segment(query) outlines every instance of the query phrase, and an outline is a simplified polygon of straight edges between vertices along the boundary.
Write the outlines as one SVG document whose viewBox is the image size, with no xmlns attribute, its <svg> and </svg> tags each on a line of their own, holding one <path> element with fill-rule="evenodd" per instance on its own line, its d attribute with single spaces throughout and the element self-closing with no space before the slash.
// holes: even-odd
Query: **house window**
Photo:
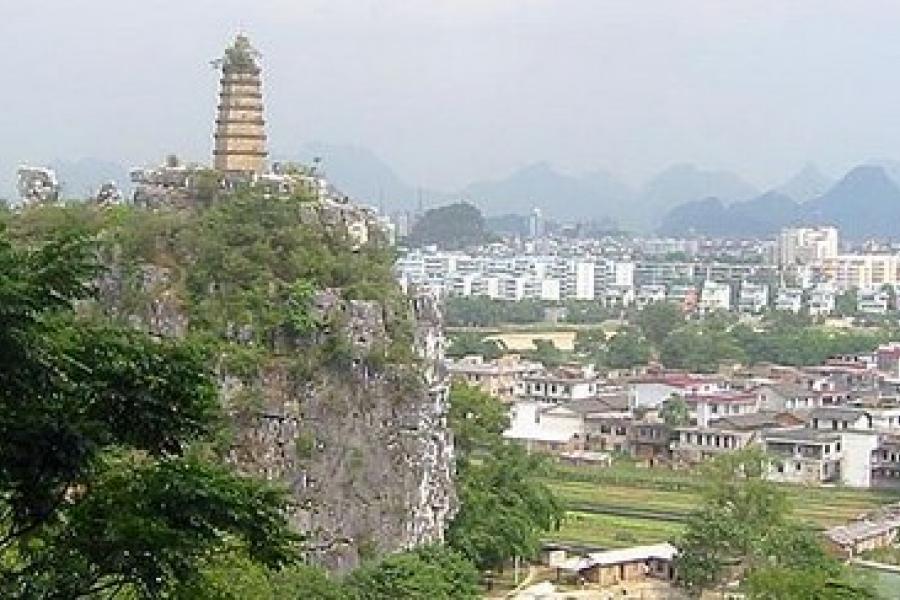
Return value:
<svg viewBox="0 0 900 600">
<path fill-rule="evenodd" d="M 831 452 L 831 448 L 830 444 L 826 444 L 825 447 L 824 451 L 827 455 L 828 454 Z"/>
<path fill-rule="evenodd" d="M 847 429 L 848 427 L 848 423 L 847 421 L 843 421 L 842 424 L 842 429 Z"/>
<path fill-rule="evenodd" d="M 833 430 L 837 430 L 838 428 L 838 421 L 833 419 L 832 422 L 832 428 Z"/>
<path fill-rule="evenodd" d="M 802 467 L 801 463 L 800 462 L 796 462 L 795 465 L 795 469 L 797 472 L 801 471 Z"/>
<path fill-rule="evenodd" d="M 819 422 L 818 418 L 814 418 L 813 421 L 813 428 L 818 429 L 819 427 Z"/>
<path fill-rule="evenodd" d="M 784 464 L 782 463 L 777 463 L 776 470 L 777 468 L 777 472 L 783 474 L 784 472 Z"/>
<path fill-rule="evenodd" d="M 836 452 L 840 452 L 841 450 L 841 443 L 839 442 L 838 441 L 835 445 L 835 450 Z"/>
</svg>

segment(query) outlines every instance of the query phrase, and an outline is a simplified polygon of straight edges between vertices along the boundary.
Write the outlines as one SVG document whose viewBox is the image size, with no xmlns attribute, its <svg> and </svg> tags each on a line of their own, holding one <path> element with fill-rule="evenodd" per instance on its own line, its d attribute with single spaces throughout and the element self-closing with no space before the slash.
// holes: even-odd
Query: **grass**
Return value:
<svg viewBox="0 0 900 600">
<path fill-rule="evenodd" d="M 546 482 L 568 508 L 567 517 L 560 530 L 551 534 L 549 540 L 607 548 L 675 540 L 680 533 L 683 520 L 701 501 L 702 482 L 696 472 L 640 468 L 624 462 L 608 468 L 559 466 Z M 818 488 L 784 485 L 793 510 L 793 517 L 812 528 L 821 529 L 844 523 L 883 504 L 900 500 L 900 493 L 896 492 L 842 488 Z"/>
</svg>

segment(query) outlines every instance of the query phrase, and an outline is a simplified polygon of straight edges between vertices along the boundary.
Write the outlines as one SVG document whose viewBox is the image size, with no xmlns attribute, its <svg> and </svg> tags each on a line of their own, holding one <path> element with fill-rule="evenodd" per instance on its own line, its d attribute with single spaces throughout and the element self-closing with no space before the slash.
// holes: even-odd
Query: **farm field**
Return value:
<svg viewBox="0 0 900 600">
<path fill-rule="evenodd" d="M 567 506 L 567 516 L 560 530 L 550 535 L 548 540 L 602 548 L 610 548 L 674 540 L 680 532 L 685 517 L 699 504 L 702 484 L 696 473 L 635 467 L 630 465 L 619 465 L 609 468 L 559 466 L 546 482 Z M 785 485 L 795 519 L 814 529 L 822 529 L 844 523 L 881 505 L 900 500 L 900 493 L 895 492 L 841 488 L 811 488 Z"/>
</svg>

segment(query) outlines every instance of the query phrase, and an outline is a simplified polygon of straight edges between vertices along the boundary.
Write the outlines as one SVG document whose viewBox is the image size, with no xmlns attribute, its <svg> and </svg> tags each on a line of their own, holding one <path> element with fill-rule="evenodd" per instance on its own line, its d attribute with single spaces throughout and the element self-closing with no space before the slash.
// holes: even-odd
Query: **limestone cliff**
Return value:
<svg viewBox="0 0 900 600">
<path fill-rule="evenodd" d="M 353 206 L 271 199 L 248 194 L 204 210 L 167 212 L 121 207 L 110 209 L 89 206 L 48 209 L 23 215 L 16 227 L 19 234 L 34 236 L 61 220 L 85 224 L 104 239 L 110 271 L 101 283 L 98 311 L 163 336 L 194 336 L 213 346 L 222 401 L 233 423 L 224 455 L 241 471 L 284 482 L 296 501 L 291 520 L 308 536 L 307 547 L 312 559 L 335 570 L 347 570 L 363 559 L 441 538 L 457 506 L 453 485 L 453 442 L 446 424 L 447 391 L 439 365 L 442 349 L 440 313 L 427 298 L 406 298 L 391 277 L 392 252 L 383 244 L 368 213 Z"/>
</svg>

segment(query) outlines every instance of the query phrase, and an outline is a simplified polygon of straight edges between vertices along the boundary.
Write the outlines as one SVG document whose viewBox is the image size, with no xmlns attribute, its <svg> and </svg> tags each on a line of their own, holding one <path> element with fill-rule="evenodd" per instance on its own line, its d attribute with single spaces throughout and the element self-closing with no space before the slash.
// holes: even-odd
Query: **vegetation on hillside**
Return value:
<svg viewBox="0 0 900 600">
<path fill-rule="evenodd" d="M 414 225 L 407 240 L 410 245 L 417 246 L 435 244 L 443 248 L 460 248 L 485 242 L 488 238 L 484 219 L 480 211 L 474 206 L 466 202 L 456 203 L 428 210 Z"/>
<path fill-rule="evenodd" d="M 238 194 L 203 211 L 150 211 L 129 207 L 102 208 L 85 204 L 39 207 L 6 217 L 11 236 L 23 243 L 44 239 L 55 232 L 66 231 L 95 236 L 103 242 L 99 250 L 105 263 L 112 266 L 113 288 L 98 309 L 113 320 L 127 321 L 134 315 L 143 317 L 162 295 L 189 319 L 188 334 L 214 346 L 226 369 L 253 375 L 264 360 L 277 354 L 295 361 L 301 371 L 310 373 L 346 358 L 347 349 L 340 346 L 338 339 L 322 340 L 315 332 L 331 330 L 340 323 L 316 322 L 311 303 L 315 290 L 336 290 L 343 300 L 375 300 L 384 305 L 390 345 L 374 349 L 382 355 L 372 357 L 373 362 L 409 362 L 412 332 L 407 305 L 391 274 L 394 256 L 391 247 L 378 237 L 362 251 L 354 251 L 343 230 L 321 226 L 293 199 L 267 198 L 252 191 Z M 157 270 L 157 283 L 147 266 Z M 305 344 L 303 353 L 296 352 L 298 344 Z"/>
</svg>

